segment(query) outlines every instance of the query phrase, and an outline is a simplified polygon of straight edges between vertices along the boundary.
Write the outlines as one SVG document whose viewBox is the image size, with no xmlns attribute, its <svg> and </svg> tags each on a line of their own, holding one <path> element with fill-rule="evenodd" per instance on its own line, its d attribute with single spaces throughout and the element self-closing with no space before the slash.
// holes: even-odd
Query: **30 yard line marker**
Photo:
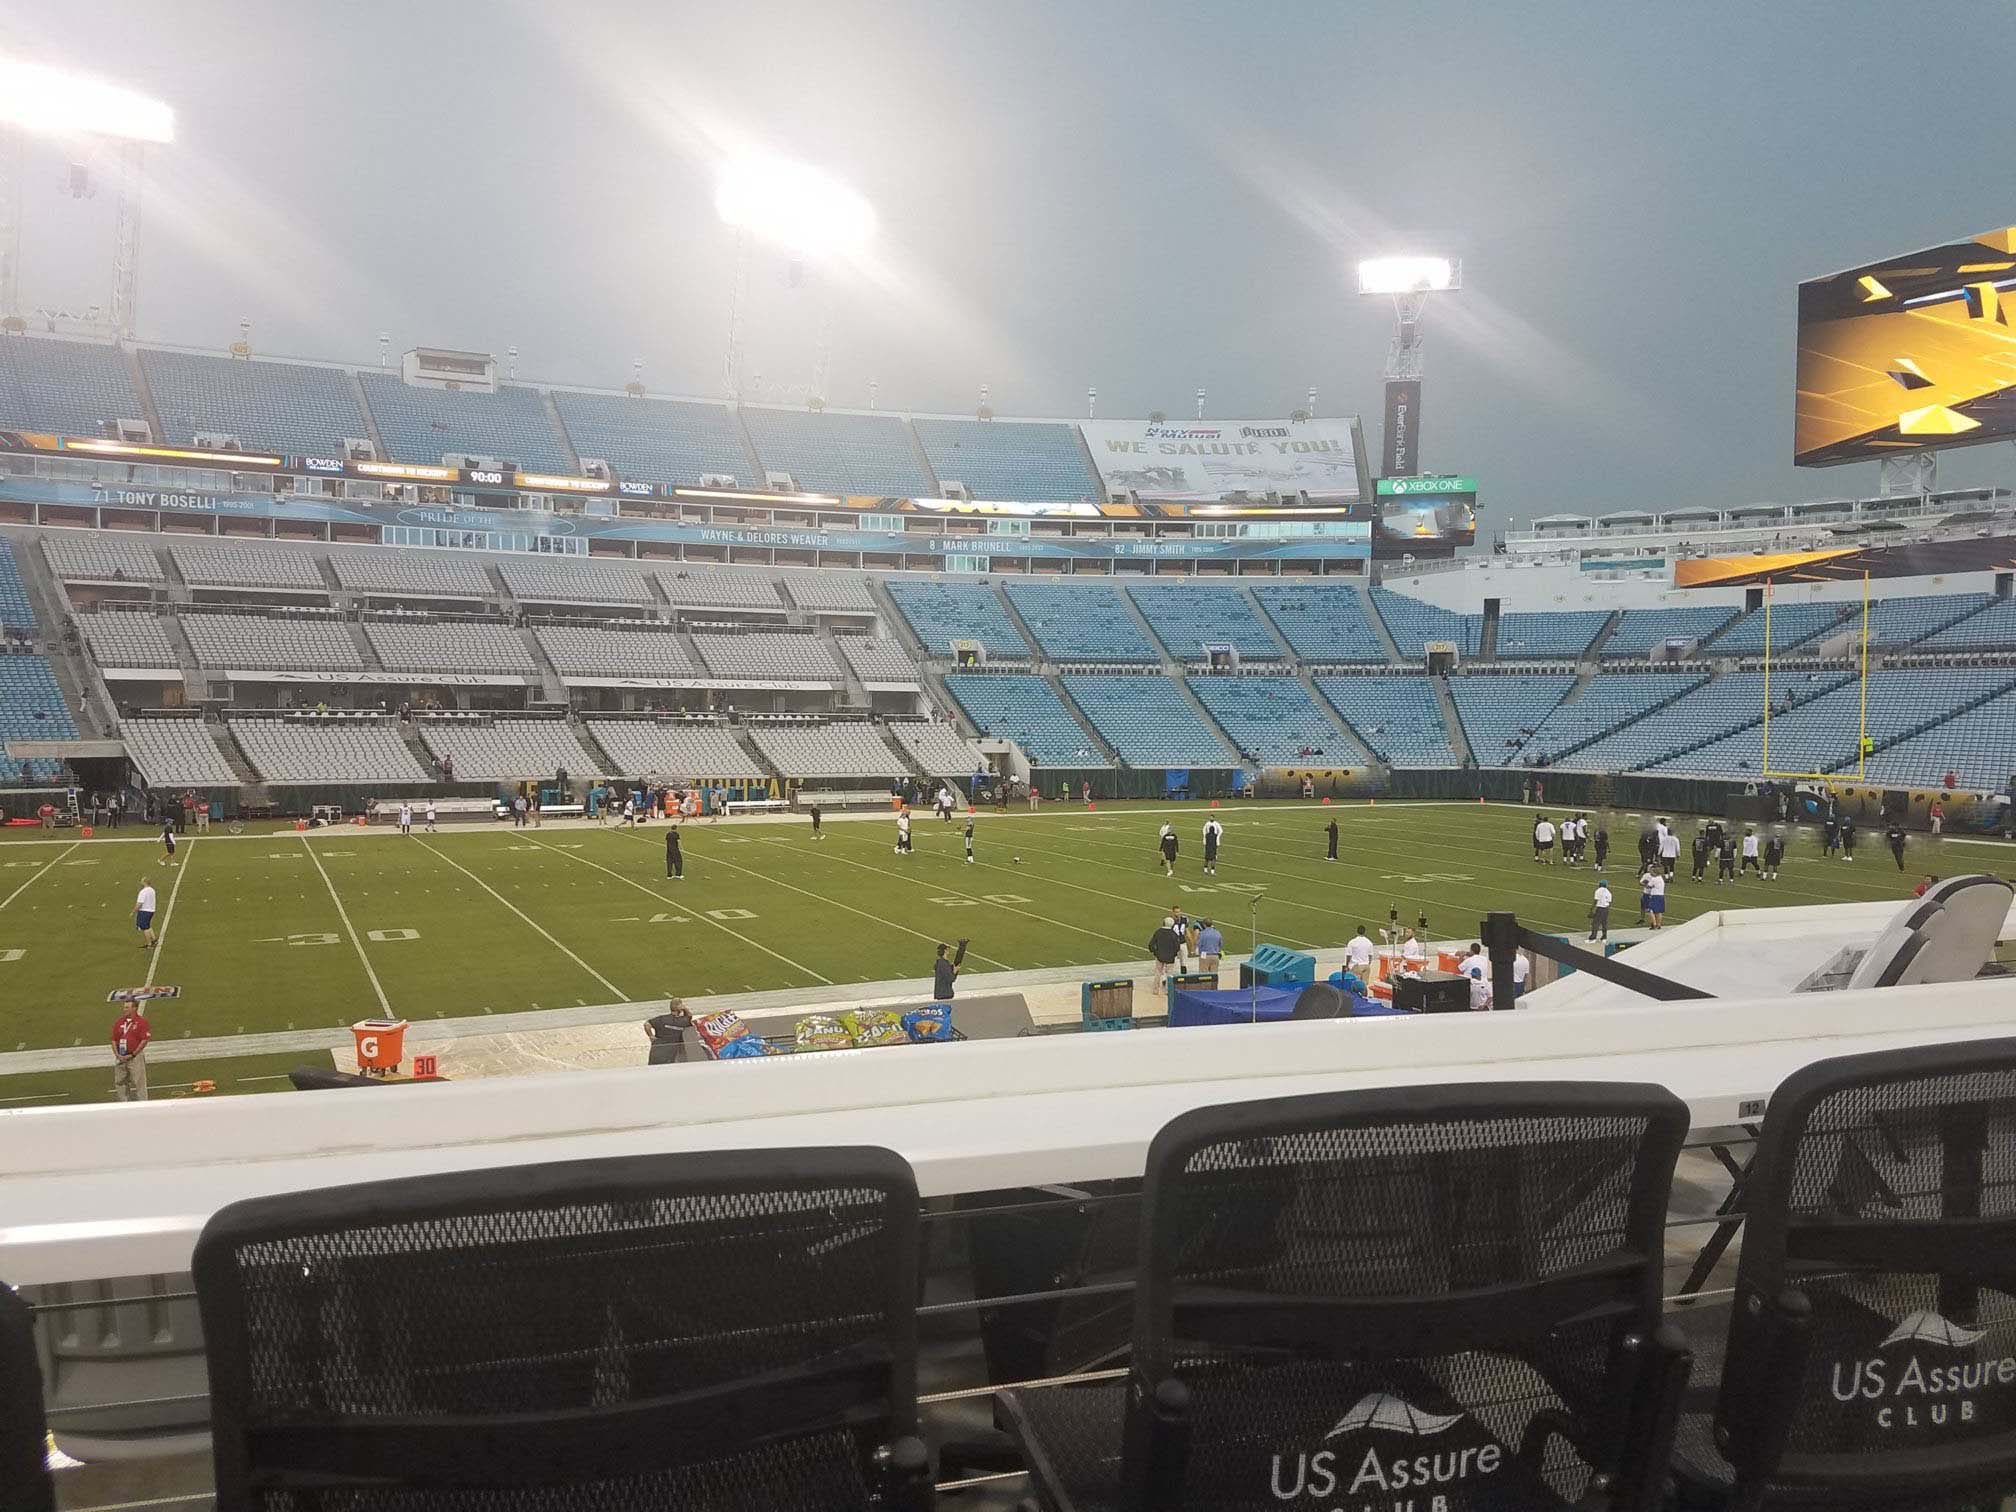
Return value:
<svg viewBox="0 0 2016 1512">
<path fill-rule="evenodd" d="M 365 952 L 355 929 L 320 858 L 304 835 L 300 840 L 322 878 L 380 1005 L 386 1018 L 393 1016 L 389 1000 Z"/>
<path fill-rule="evenodd" d="M 0 900 L 0 909 L 4 909 L 51 869 L 60 863 L 83 842 L 79 840 L 74 842 L 20 884 L 4 900 Z"/>
<path fill-rule="evenodd" d="M 606 989 L 615 995 L 613 1001 L 623 1002 L 633 1000 L 630 995 L 594 968 L 475 873 L 449 858 L 430 843 L 420 840 L 422 847 L 473 881 L 550 943 Z M 536 1009 L 540 1006 L 535 1002 L 532 1007 Z"/>
<path fill-rule="evenodd" d="M 150 958 L 144 985 L 150 986 L 154 985 L 158 964 L 165 947 L 166 940 L 179 891 L 193 858 L 193 853 L 199 842 L 191 837 L 186 847 L 187 853 L 179 864 L 166 907 L 162 914 L 155 945 L 149 953 Z"/>
</svg>

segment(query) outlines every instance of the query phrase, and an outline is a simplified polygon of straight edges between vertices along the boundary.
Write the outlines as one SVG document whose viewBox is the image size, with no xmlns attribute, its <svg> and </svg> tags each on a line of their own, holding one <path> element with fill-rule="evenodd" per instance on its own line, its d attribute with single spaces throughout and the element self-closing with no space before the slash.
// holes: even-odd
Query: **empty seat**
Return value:
<svg viewBox="0 0 2016 1512">
<path fill-rule="evenodd" d="M 213 1215 L 198 1242 L 193 1270 L 210 1347 L 219 1512 L 339 1502 L 351 1512 L 478 1506 L 531 1511 L 705 1507 L 734 1512 L 799 1508 L 862 1512 L 879 1497 L 904 1510 L 929 1497 L 915 1403 L 918 1193 L 906 1162 L 883 1150 L 836 1148 L 645 1156 L 426 1176 L 239 1202 Z"/>
<path fill-rule="evenodd" d="M 449 670 L 472 673 L 534 676 L 537 668 L 515 627 L 500 623 L 385 619 L 365 621 L 364 632 L 388 670 Z"/>
<path fill-rule="evenodd" d="M 1863 775 L 1869 782 L 1892 787 L 1940 787 L 1950 773 L 1956 787 L 2003 791 L 2011 773 L 2016 773 L 2016 693 L 2003 693 L 1983 704 L 1957 714 L 1921 732 L 1873 754 Z"/>
<path fill-rule="evenodd" d="M 1319 584 L 1299 585 L 1264 583 L 1254 585 L 1252 592 L 1297 657 L 1307 662 L 1322 664 L 1383 663 L 1389 658 L 1376 630 L 1367 619 L 1363 596 L 1350 584 Z"/>
<path fill-rule="evenodd" d="M 341 716 L 261 717 L 231 717 L 227 726 L 249 763 L 264 781 L 276 784 L 411 784 L 436 780 L 434 775 L 414 755 L 395 722 Z"/>
<path fill-rule="evenodd" d="M 781 579 L 782 586 L 792 602 L 803 610 L 874 613 L 875 605 L 867 577 L 852 573 L 798 569 L 784 572 Z"/>
<path fill-rule="evenodd" d="M 1194 1110 L 1163 1128 L 1148 1150 L 1127 1379 L 1005 1393 L 1001 1410 L 1024 1447 L 1040 1505 L 1048 1509 L 1315 1507 L 1650 1512 L 1660 1504 L 1686 1356 L 1660 1318 L 1665 1206 L 1689 1114 L 1670 1092 L 1644 1085 L 1516 1083 L 1325 1094 Z"/>
<path fill-rule="evenodd" d="M 66 583 L 120 583 L 159 584 L 166 575 L 151 540 L 106 532 L 64 531 L 44 534 L 41 539 L 44 555 L 53 573 Z"/>
<path fill-rule="evenodd" d="M 621 606 L 646 605 L 655 602 L 648 574 L 632 563 L 568 557 L 528 556 L 499 559 L 498 568 L 513 596 L 522 601 Z"/>
<path fill-rule="evenodd" d="M 0 629 L 33 632 L 38 622 L 28 598 L 11 542 L 0 538 Z"/>
<path fill-rule="evenodd" d="M 236 786 L 240 780 L 200 719 L 174 719 L 122 720 L 119 730 L 129 757 L 149 786 L 156 788 L 190 786 L 203 787 Z"/>
<path fill-rule="evenodd" d="M 1577 681 L 1572 674 L 1504 676 L 1482 675 L 1451 677 L 1447 685 L 1456 706 L 1474 759 L 1481 767 L 1512 765 L 1513 758 Z"/>
<path fill-rule="evenodd" d="M 1991 605 L 1995 601 L 1989 593 L 1928 595 L 1878 600 L 1868 607 L 1866 630 L 1869 645 L 1877 647 L 1899 647 L 1915 643 Z M 1849 627 L 1860 638 L 1864 630 L 1859 604 L 1851 613 Z"/>
<path fill-rule="evenodd" d="M 902 687 L 919 685 L 920 671 L 900 644 L 892 639 L 857 635 L 836 636 L 836 643 L 855 676 L 865 685 L 892 685 Z"/>
<path fill-rule="evenodd" d="M 50 432 L 79 437 L 100 437 L 111 420 L 144 420 L 144 408 L 134 386 L 124 352 L 114 344 L 0 333 L 0 426 Z"/>
<path fill-rule="evenodd" d="M 598 772 L 600 764 L 582 745 L 564 719 L 512 719 L 484 722 L 445 718 L 419 720 L 417 727 L 425 746 L 438 758 L 449 756 L 456 780 L 507 781 L 544 780 L 565 769 L 573 779 Z"/>
<path fill-rule="evenodd" d="M 778 632 L 730 633 L 695 633 L 692 638 L 699 655 L 714 675 L 760 682 L 808 682 L 836 685 L 844 680 L 841 671 L 825 641 L 813 635 Z"/>
<path fill-rule="evenodd" d="M 226 613 L 185 614 L 180 621 L 200 664 L 218 670 L 364 670 L 363 656 L 345 621 L 335 618 L 303 618 Z"/>
<path fill-rule="evenodd" d="M 235 435 L 246 450 L 284 454 L 310 452 L 340 457 L 345 439 L 368 439 L 369 429 L 346 371 L 337 368 L 141 349 L 138 356 L 169 444 L 190 445 L 200 431 Z"/>
<path fill-rule="evenodd" d="M 1161 675 L 1108 676 L 1076 675 L 1061 679 L 1067 692 L 1122 761 L 1137 768 L 1228 768 L 1239 765 L 1238 756 L 1184 698 L 1179 684 Z"/>
<path fill-rule="evenodd" d="M 722 569 L 698 566 L 660 567 L 655 574 L 668 602 L 683 608 L 737 608 L 777 610 L 782 607 L 776 582 L 767 575 L 746 569 Z"/>
<path fill-rule="evenodd" d="M 1264 764 L 1281 765 L 1315 762 L 1330 766 L 1354 766 L 1360 757 L 1329 713 L 1316 703 L 1306 688 L 1293 677 L 1193 676 L 1187 684 L 1242 753 Z"/>
<path fill-rule="evenodd" d="M 172 670 L 178 666 L 178 659 L 162 619 L 152 612 L 127 610 L 80 614 L 78 621 L 94 660 L 102 668 L 131 670 L 146 669 Z"/>
<path fill-rule="evenodd" d="M 1768 648 L 1773 656 L 1789 652 L 1822 635 L 1839 623 L 1846 606 L 1835 602 L 1797 602 L 1771 605 L 1768 612 L 1764 606 L 1747 612 L 1704 647 L 1711 656 L 1760 655 Z"/>
<path fill-rule="evenodd" d="M 633 777 L 654 776 L 669 779 L 731 779 L 765 775 L 760 762 L 745 751 L 732 732 L 719 726 L 679 721 L 589 720 L 586 727 L 598 746 L 615 762 L 617 772 Z"/>
<path fill-rule="evenodd" d="M 863 724 L 840 724 L 814 727 L 756 725 L 749 730 L 752 741 L 779 773 L 788 778 L 811 779 L 866 779 L 885 781 L 901 772 L 902 764 L 873 727 Z"/>
<path fill-rule="evenodd" d="M 800 488 L 832 494 L 906 498 L 934 496 L 937 491 L 919 463 L 908 426 L 897 416 L 776 409 L 744 405 L 739 411 L 764 470 L 788 472 Z"/>
<path fill-rule="evenodd" d="M 1565 759 L 1574 748 L 1615 731 L 1706 682 L 1706 674 L 1675 672 L 1599 672 L 1581 690 L 1555 703 L 1534 726 L 1531 735 L 1512 752 L 1509 761 L 1495 764 L 1522 764 L 1543 759 L 1549 762 Z M 1473 735 L 1473 752 L 1482 766 L 1494 764 L 1477 746 Z"/>
<path fill-rule="evenodd" d="M 1112 586 L 1091 583 L 1082 587 L 1040 582 L 1010 582 L 1005 586 L 1008 598 L 1043 651 L 1058 662 L 1071 663 L 1159 664 L 1162 654 L 1130 616 Z"/>
<path fill-rule="evenodd" d="M 1088 466 L 1077 429 L 1067 424 L 916 417 L 910 422 L 939 480 L 963 482 L 974 499 L 1036 502 L 1098 500 L 1103 496 L 1099 482 Z"/>
<path fill-rule="evenodd" d="M 583 626 L 551 625 L 536 630 L 537 641 L 563 678 L 608 679 L 640 678 L 693 679 L 700 674 L 676 633 L 668 629 L 636 630 Z"/>
<path fill-rule="evenodd" d="M 48 662 L 40 656 L 0 655 L 0 746 L 10 740 L 34 741 L 74 739 L 77 734 L 76 724 Z M 63 770 L 59 760 L 38 757 L 19 762 L 8 760 L 2 769 L 7 777 L 17 777 L 24 771 L 35 780 L 54 780 Z"/>
<path fill-rule="evenodd" d="M 987 762 L 979 749 L 950 726 L 935 722 L 903 721 L 890 724 L 887 728 L 910 755 L 915 768 L 924 775 L 963 780 Z"/>
<path fill-rule="evenodd" d="M 481 558 L 471 555 L 420 552 L 415 550 L 362 547 L 333 549 L 327 554 L 339 583 L 347 590 L 377 595 L 428 598 L 484 599 L 495 593 Z"/>
<path fill-rule="evenodd" d="M 1442 710 L 1429 680 L 1422 676 L 1333 676 L 1317 678 L 1318 689 L 1341 714 L 1357 737 L 1390 765 L 1424 767 L 1454 766 L 1456 758 Z"/>
<path fill-rule="evenodd" d="M 1918 644 L 1921 650 L 2004 650 L 2016 648 L 2016 599 L 2002 597 L 1951 625 L 1928 636 Z"/>
<path fill-rule="evenodd" d="M 725 404 L 557 390 L 550 394 L 579 456 L 605 459 L 620 477 L 672 484 L 698 484 L 707 475 L 724 475 L 743 485 L 759 485 L 762 479 L 751 477 L 751 466 L 734 413 Z"/>
<path fill-rule="evenodd" d="M 1235 587 L 1193 583 L 1162 585 L 1129 585 L 1127 592 L 1158 638 L 1173 657 L 1184 662 L 1204 662 L 1209 647 L 1232 645 L 1244 660 L 1275 661 L 1284 659 L 1283 649 L 1245 594 Z"/>
<path fill-rule="evenodd" d="M 943 684 L 983 735 L 1015 741 L 1031 758 L 1047 767 L 1069 769 L 1105 769 L 1111 764 L 1043 677 L 1027 674 L 947 674 Z"/>
<path fill-rule="evenodd" d="M 1411 660 L 1423 659 L 1426 641 L 1446 641 L 1454 644 L 1462 655 L 1474 655 L 1478 653 L 1483 619 L 1482 614 L 1459 614 L 1383 588 L 1371 590 L 1373 603 L 1402 657 Z"/>
<path fill-rule="evenodd" d="M 1689 650 L 1711 636 L 1735 617 L 1737 610 L 1726 606 L 1632 609 L 1624 612 L 1617 627 L 1601 648 L 1601 657 L 1648 656 L 1672 642 L 1684 642 Z"/>
<path fill-rule="evenodd" d="M 489 458 L 532 471 L 572 475 L 577 468 L 547 413 L 543 397 L 534 389 L 502 384 L 493 392 L 413 386 L 390 374 L 366 372 L 359 374 L 370 409 L 390 457 L 402 461 L 438 466 L 448 453 Z"/>
<path fill-rule="evenodd" d="M 955 641 L 973 641 L 984 647 L 990 660 L 1028 661 L 1031 656 L 1030 647 L 1009 616 L 992 587 L 984 583 L 965 583 L 928 580 L 890 579 L 885 581 L 890 597 L 930 656 L 948 657 Z"/>
<path fill-rule="evenodd" d="M 1517 612 L 1502 614 L 1499 621 L 1495 655 L 1502 659 L 1578 659 L 1611 616 L 1607 610 L 1577 610 L 1573 611 Z"/>
<path fill-rule="evenodd" d="M 192 587 L 250 588 L 279 587 L 327 592 L 316 551 L 308 547 L 287 547 L 247 542 L 221 542 L 201 543 L 177 541 L 169 549 L 182 578 Z"/>
<path fill-rule="evenodd" d="M 2016 1040 L 1922 1046 L 1819 1061 L 1791 1074 L 1772 1095 L 1742 1194 L 1747 1217 L 1732 1301 L 1691 1306 L 1674 1314 L 1696 1349 L 1698 1385 L 1682 1423 L 1675 1454 L 1684 1487 L 1742 1508 L 1878 1508 L 1917 1512 L 1966 1506 L 1997 1507 L 2016 1482 L 2016 1442 L 2008 1406 L 2016 1330 L 2008 1256 L 2016 1214 L 2007 1172 L 2016 1143 Z"/>
<path fill-rule="evenodd" d="M 1734 672 L 1704 683 L 1652 715 L 1629 724 L 1562 759 L 1560 765 L 1579 770 L 1627 771 L 1647 767 L 1760 722 L 1764 706 L 1764 680 L 1761 672 Z M 1839 687 L 1852 675 L 1842 670 L 1805 669 L 1774 672 L 1771 686 L 1773 703 L 1785 709 Z"/>
</svg>

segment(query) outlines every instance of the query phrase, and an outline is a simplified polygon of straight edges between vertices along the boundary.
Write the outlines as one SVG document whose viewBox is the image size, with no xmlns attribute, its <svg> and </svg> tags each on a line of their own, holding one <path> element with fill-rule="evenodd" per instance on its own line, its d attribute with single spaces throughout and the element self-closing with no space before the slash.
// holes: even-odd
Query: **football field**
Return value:
<svg viewBox="0 0 2016 1512">
<path fill-rule="evenodd" d="M 684 826 L 685 880 L 667 879 L 663 823 L 632 832 L 577 822 L 399 836 L 386 828 L 184 837 L 176 866 L 163 866 L 158 841 L 129 829 L 88 840 L 15 830 L 0 845 L 0 1052 L 102 1045 L 115 1012 L 106 995 L 124 986 L 173 985 L 181 996 L 152 1010 L 157 1040 L 328 1028 L 383 1014 L 418 1021 L 817 985 L 927 978 L 935 942 L 970 936 L 967 989 L 986 971 L 1143 962 L 1150 933 L 1173 904 L 1220 922 L 1232 952 L 1247 950 L 1256 916 L 1260 941 L 1333 948 L 1397 907 L 1406 923 L 1425 912 L 1431 938 L 1472 937 L 1483 912 L 1509 908 L 1533 926 L 1582 930 L 1594 871 L 1534 865 L 1528 809 L 1470 804 L 1228 804 L 1217 812 L 1227 831 L 1216 877 L 1201 875 L 1203 806 L 1142 803 L 977 815 L 976 864 L 964 863 L 961 826 L 918 815 L 914 856 L 896 856 L 891 817 L 830 817 L 816 842 L 804 820 L 741 819 Z M 1712 908 L 1902 898 L 1922 873 L 2001 867 L 2002 849 L 1915 836 L 1902 875 L 1876 836 L 1866 836 L 1854 864 L 1822 859 L 1811 833 L 1797 832 L 1780 882 L 1693 885 L 1683 869 L 1669 896 L 1669 923 Z M 1634 923 L 1637 816 L 1610 815 L 1616 924 Z M 158 949 L 141 949 L 131 913 L 143 878 L 159 890 Z M 1164 878 L 1154 840 L 1164 821 L 1176 824 L 1181 848 L 1175 880 Z M 1341 861 L 1325 862 L 1323 827 L 1334 814 L 1341 828 Z"/>
</svg>

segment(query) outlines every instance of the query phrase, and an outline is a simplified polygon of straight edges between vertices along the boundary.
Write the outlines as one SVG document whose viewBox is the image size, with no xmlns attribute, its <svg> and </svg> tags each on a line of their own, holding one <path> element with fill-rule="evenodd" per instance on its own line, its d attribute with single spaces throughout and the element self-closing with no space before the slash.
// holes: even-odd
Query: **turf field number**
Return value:
<svg viewBox="0 0 2016 1512">
<path fill-rule="evenodd" d="M 934 896 L 926 900 L 940 906 L 955 907 L 978 906 L 979 899 L 957 896 Z"/>
<path fill-rule="evenodd" d="M 1382 874 L 1381 880 L 1399 880 L 1410 884 L 1421 883 L 1469 882 L 1475 880 L 1471 876 L 1463 874 L 1430 873 L 1426 874 Z"/>
<path fill-rule="evenodd" d="M 1033 901 L 1025 896 L 1010 894 L 990 894 L 981 896 L 984 901 L 1003 906 L 1028 903 Z"/>
<path fill-rule="evenodd" d="M 5 964 L 17 962 L 23 959 L 26 953 L 26 948 L 0 949 L 0 964 Z"/>
<path fill-rule="evenodd" d="M 734 908 L 707 910 L 707 918 L 718 920 L 751 920 L 757 917 L 754 913 L 744 909 Z"/>
<path fill-rule="evenodd" d="M 292 934 L 281 937 L 270 937 L 263 942 L 280 942 L 292 946 L 332 946 L 338 944 L 339 936 L 334 933 L 313 932 Z"/>
<path fill-rule="evenodd" d="M 408 928 L 388 928 L 367 931 L 367 939 L 376 942 L 395 942 L 413 940 L 419 938 L 419 931 Z"/>
<path fill-rule="evenodd" d="M 658 923 L 682 924 L 690 921 L 689 917 L 663 912 L 659 912 L 643 922 Z"/>
<path fill-rule="evenodd" d="M 1217 890 L 1240 893 L 1251 894 L 1263 893 L 1268 889 L 1263 885 L 1226 882 L 1216 884 Z"/>
</svg>

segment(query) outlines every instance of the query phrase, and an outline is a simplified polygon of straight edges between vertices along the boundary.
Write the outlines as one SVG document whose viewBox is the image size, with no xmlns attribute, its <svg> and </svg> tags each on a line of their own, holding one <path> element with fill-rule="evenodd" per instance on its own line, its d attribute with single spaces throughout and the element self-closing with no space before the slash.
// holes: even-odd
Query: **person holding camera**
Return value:
<svg viewBox="0 0 2016 1512">
<path fill-rule="evenodd" d="M 956 952 L 948 957 L 951 947 L 943 942 L 938 943 L 933 968 L 933 1002 L 949 1004 L 954 1001 L 956 980 L 961 971 L 969 940 L 959 939 Z"/>
</svg>

